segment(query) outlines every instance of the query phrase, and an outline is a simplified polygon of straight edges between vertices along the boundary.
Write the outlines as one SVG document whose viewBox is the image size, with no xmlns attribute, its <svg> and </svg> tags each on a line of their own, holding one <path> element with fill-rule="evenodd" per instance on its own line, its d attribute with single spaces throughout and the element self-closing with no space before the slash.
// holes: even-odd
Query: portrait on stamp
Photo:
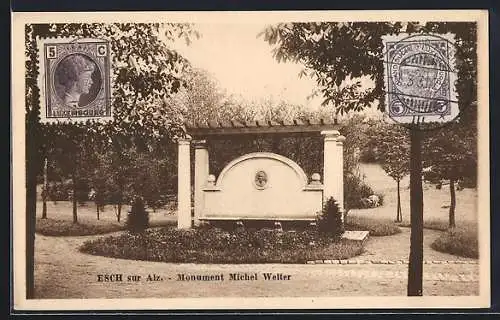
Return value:
<svg viewBox="0 0 500 320">
<path fill-rule="evenodd" d="M 89 58 L 81 54 L 70 54 L 59 62 L 55 69 L 54 78 L 55 85 L 58 98 L 62 100 L 65 106 L 76 108 L 86 106 L 95 99 L 100 88 L 99 83 L 102 79 L 97 65 Z M 97 80 L 95 86 L 93 79 Z M 91 94 L 91 88 L 93 89 Z"/>
<path fill-rule="evenodd" d="M 82 120 L 107 118 L 111 118 L 110 93 L 110 67 L 108 42 L 99 40 L 95 41 L 70 41 L 50 42 L 50 40 L 43 40 L 43 63 L 45 71 L 39 77 L 45 76 L 41 81 L 44 86 L 42 94 L 46 97 L 41 101 L 46 110 L 42 114 L 42 120 L 48 121 L 62 119 Z"/>
</svg>

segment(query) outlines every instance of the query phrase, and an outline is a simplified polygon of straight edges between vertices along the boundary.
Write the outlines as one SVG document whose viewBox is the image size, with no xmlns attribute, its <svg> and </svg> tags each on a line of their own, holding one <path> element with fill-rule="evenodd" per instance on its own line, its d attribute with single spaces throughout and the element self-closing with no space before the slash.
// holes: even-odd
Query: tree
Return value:
<svg viewBox="0 0 500 320">
<path fill-rule="evenodd" d="M 374 193 L 372 188 L 364 181 L 364 176 L 359 169 L 359 149 L 363 149 L 368 143 L 370 137 L 367 133 L 370 125 L 362 115 L 358 114 L 351 114 L 348 118 L 341 122 L 341 127 L 340 131 L 345 137 L 343 157 L 344 161 L 344 201 L 345 215 L 347 215 L 352 208 L 363 208 L 362 199 L 368 197 Z"/>
<path fill-rule="evenodd" d="M 142 233 L 148 228 L 149 224 L 149 215 L 145 208 L 143 199 L 139 196 L 137 196 L 133 199 L 131 209 L 127 217 L 126 226 L 130 233 Z"/>
<path fill-rule="evenodd" d="M 337 113 L 360 111 L 377 101 L 379 110 L 384 110 L 383 47 L 381 36 L 405 32 L 410 34 L 421 33 L 445 33 L 450 32 L 456 35 L 458 77 L 457 90 L 461 109 L 468 108 L 477 95 L 476 86 L 477 79 L 476 31 L 476 23 L 452 22 L 430 22 L 422 25 L 417 22 L 312 22 L 308 23 L 282 23 L 268 27 L 259 34 L 271 45 L 274 46 L 273 53 L 277 61 L 289 61 L 301 63 L 305 68 L 300 75 L 308 75 L 316 80 L 324 100 L 323 105 L 334 104 Z M 370 86 L 361 86 L 362 80 L 372 82 Z M 474 112 L 470 112 L 470 116 L 474 116 Z"/>
<path fill-rule="evenodd" d="M 334 107 L 338 113 L 362 110 L 376 101 L 380 110 L 385 110 L 384 99 L 383 59 L 384 55 L 382 39 L 383 35 L 405 32 L 410 34 L 421 33 L 454 33 L 458 50 L 455 57 L 458 72 L 457 89 L 461 118 L 471 123 L 477 122 L 476 110 L 472 107 L 477 95 L 476 82 L 477 84 L 476 24 L 459 22 L 430 23 L 422 24 L 411 22 L 404 23 L 400 22 L 311 22 L 309 23 L 284 23 L 266 28 L 262 33 L 264 40 L 275 46 L 274 55 L 278 61 L 292 61 L 301 63 L 306 67 L 302 74 L 308 74 L 316 80 L 324 99 L 323 104 L 340 103 Z M 422 132 L 414 128 L 410 133 L 411 148 L 410 165 L 410 199 L 412 227 L 410 245 L 410 261 L 408 275 L 408 296 L 422 296 L 423 252 L 423 204 L 421 178 L 422 171 L 421 152 Z M 359 86 L 363 77 L 367 77 L 373 82 L 373 86 Z"/>
<path fill-rule="evenodd" d="M 460 123 L 455 123 L 445 130 L 441 130 L 436 132 L 430 133 L 425 141 L 423 150 L 424 154 L 424 162 L 430 169 L 425 175 L 428 180 L 435 183 L 441 183 L 442 180 L 449 180 L 450 196 L 449 221 L 449 228 L 455 228 L 456 224 L 455 219 L 456 198 L 455 189 L 455 183 L 468 179 L 475 181 L 477 177 L 477 153 L 476 132 L 473 127 L 465 126 Z"/>
<path fill-rule="evenodd" d="M 171 116 L 164 107 L 163 99 L 178 91 L 183 84 L 182 76 L 189 67 L 189 63 L 166 45 L 168 41 L 181 37 L 188 40 L 195 34 L 189 24 L 138 24 L 134 23 L 108 24 L 99 23 L 91 24 L 72 23 L 70 24 L 36 24 L 26 25 L 25 33 L 26 53 L 26 138 L 27 198 L 27 251 L 27 298 L 33 298 L 33 278 L 34 230 L 36 218 L 36 179 L 41 167 L 41 160 L 46 149 L 45 145 L 57 137 L 66 136 L 68 150 L 72 155 L 79 155 L 81 137 L 94 132 L 99 134 L 102 143 L 114 146 L 113 141 L 122 137 L 129 139 L 135 137 L 139 140 L 156 139 L 166 136 L 173 138 L 184 135 L 181 124 L 173 122 Z M 113 54 L 111 59 L 113 91 L 112 104 L 114 111 L 114 120 L 107 123 L 91 123 L 64 125 L 41 125 L 39 121 L 40 107 L 39 102 L 40 94 L 37 86 L 38 66 L 38 51 L 36 43 L 36 37 L 64 37 L 65 35 L 74 38 L 97 38 L 109 40 Z M 77 156 L 73 172 L 74 177 L 78 178 L 77 165 L 79 160 Z M 76 207 L 74 202 L 74 220 L 76 223 Z M 120 149 L 115 149 L 116 154 L 120 154 Z M 72 180 L 75 186 L 79 182 Z"/>
<path fill-rule="evenodd" d="M 397 185 L 397 209 L 396 222 L 402 222 L 402 216 L 400 192 L 400 182 L 405 175 L 409 174 L 409 168 L 410 158 L 409 160 L 410 148 L 408 137 L 407 130 L 401 126 L 395 125 L 381 125 L 376 130 L 376 134 L 381 155 L 382 167 L 386 173 L 396 181 Z"/>
<path fill-rule="evenodd" d="M 42 219 L 46 219 L 47 217 L 47 208 L 48 188 L 48 160 L 46 156 L 44 159 L 43 174 L 43 178 L 42 197 L 43 204 L 42 215 Z"/>
</svg>

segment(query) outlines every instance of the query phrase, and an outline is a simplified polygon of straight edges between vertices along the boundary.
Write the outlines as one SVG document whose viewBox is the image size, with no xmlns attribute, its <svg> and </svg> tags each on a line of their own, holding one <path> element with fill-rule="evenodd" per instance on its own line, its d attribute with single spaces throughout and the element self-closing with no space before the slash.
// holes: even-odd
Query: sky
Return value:
<svg viewBox="0 0 500 320">
<path fill-rule="evenodd" d="M 236 24 L 212 23 L 210 24 L 196 24 L 195 28 L 201 33 L 201 39 L 195 39 L 189 46 L 183 41 L 177 41 L 174 46 L 177 51 L 191 62 L 193 66 L 207 70 L 218 80 L 222 88 L 227 90 L 227 94 L 233 94 L 248 100 L 258 100 L 270 97 L 275 100 L 284 100 L 294 104 L 299 104 L 316 107 L 321 103 L 321 98 L 307 99 L 315 87 L 315 82 L 309 78 L 299 78 L 298 75 L 303 66 L 293 63 L 279 63 L 273 58 L 271 46 L 261 38 L 256 36 L 267 26 L 263 24 Z"/>
</svg>

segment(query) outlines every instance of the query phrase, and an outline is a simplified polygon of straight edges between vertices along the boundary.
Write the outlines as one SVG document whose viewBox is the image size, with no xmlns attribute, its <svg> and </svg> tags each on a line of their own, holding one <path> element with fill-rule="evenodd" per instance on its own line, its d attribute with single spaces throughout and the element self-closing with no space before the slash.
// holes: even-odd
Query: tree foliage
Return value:
<svg viewBox="0 0 500 320">
<path fill-rule="evenodd" d="M 397 187 L 396 222 L 402 222 L 402 215 L 400 189 L 400 183 L 404 176 L 408 175 L 410 172 L 410 143 L 407 129 L 395 124 L 386 124 L 380 123 L 372 129 L 377 138 L 382 165 L 382 167 L 386 173 L 396 181 Z"/>
<path fill-rule="evenodd" d="M 96 163 L 97 153 L 111 152 L 116 171 L 112 182 L 116 190 L 107 192 L 113 194 L 113 201 L 120 207 L 124 197 L 124 179 L 128 169 L 125 151 L 133 145 L 143 149 L 156 145 L 161 141 L 171 140 L 184 135 L 182 124 L 174 113 L 176 109 L 165 108 L 165 99 L 176 93 L 185 83 L 184 75 L 190 70 L 190 64 L 176 52 L 168 47 L 168 43 L 180 37 L 188 40 L 197 34 L 189 24 L 129 23 L 104 24 L 71 23 L 67 24 L 28 24 L 25 31 L 26 51 L 26 111 L 28 158 L 34 171 L 28 172 L 29 176 L 40 172 L 41 157 L 50 155 L 62 169 L 62 174 L 72 176 L 74 199 L 78 197 L 77 191 L 84 190 L 89 183 L 102 186 L 103 182 L 93 170 L 92 165 Z M 86 38 L 95 38 L 109 41 L 111 49 L 111 71 L 113 120 L 106 123 L 99 122 L 39 124 L 40 102 L 40 94 L 37 86 L 38 68 L 38 51 L 36 38 L 68 37 L 74 40 Z M 76 201 L 74 201 L 74 220 L 76 223 Z M 95 181 L 88 181 L 92 176 Z"/>
<path fill-rule="evenodd" d="M 326 106 L 333 104 L 339 114 L 352 110 L 359 111 L 377 101 L 379 110 L 385 110 L 384 102 L 383 57 L 384 57 L 382 36 L 390 34 L 409 33 L 435 33 L 442 34 L 450 32 L 456 35 L 456 44 L 457 48 L 456 59 L 458 74 L 457 89 L 460 107 L 463 111 L 476 100 L 477 62 L 476 45 L 476 23 L 452 22 L 429 22 L 423 25 L 417 22 L 311 22 L 309 23 L 283 23 L 267 27 L 262 33 L 265 41 L 274 46 L 274 55 L 277 61 L 291 61 L 301 63 L 305 68 L 301 74 L 310 76 L 317 81 Z M 371 81 L 371 86 L 362 86 L 362 79 Z"/>
<path fill-rule="evenodd" d="M 181 122 L 204 124 L 208 121 L 216 121 L 221 122 L 234 120 L 241 121 L 249 120 L 242 104 L 238 103 L 234 96 L 228 94 L 225 90 L 221 88 L 220 83 L 216 80 L 214 76 L 204 69 L 195 68 L 186 73 L 186 86 L 180 89 L 178 93 L 165 100 L 168 107 L 174 109 L 179 109 L 178 114 Z"/>
<path fill-rule="evenodd" d="M 26 29 L 27 55 L 27 109 L 31 110 L 39 106 L 39 97 L 36 85 L 38 52 L 36 46 L 36 37 L 45 37 L 98 38 L 110 41 L 111 46 L 112 84 L 112 105 L 114 112 L 114 120 L 105 124 L 94 122 L 89 122 L 69 127 L 53 126 L 54 134 L 66 133 L 72 128 L 84 127 L 88 132 L 94 131 L 112 138 L 116 134 L 151 137 L 175 137 L 182 133 L 180 124 L 172 122 L 173 117 L 164 106 L 163 100 L 179 90 L 184 83 L 183 77 L 190 68 L 189 63 L 176 52 L 168 48 L 168 42 L 178 37 L 184 37 L 188 39 L 195 34 L 190 25 L 186 24 L 141 24 L 135 23 L 113 24 L 45 24 L 27 25 Z"/>
<path fill-rule="evenodd" d="M 382 167 L 387 174 L 396 181 L 400 181 L 405 176 L 409 174 L 410 150 L 410 144 L 407 129 L 395 124 L 386 124 L 380 123 L 376 131 L 379 152 L 381 157 Z"/>
<path fill-rule="evenodd" d="M 441 180 L 451 180 L 458 181 L 467 179 L 474 182 L 477 180 L 477 155 L 476 126 L 464 125 L 461 123 L 453 123 L 441 130 L 428 133 L 424 141 L 423 152 L 424 165 L 430 169 L 426 174 L 426 178 L 432 182 L 438 183 Z"/>
<path fill-rule="evenodd" d="M 462 123 L 454 123 L 445 129 L 430 133 L 426 138 L 424 142 L 423 152 L 424 164 L 430 168 L 423 176 L 431 182 L 441 184 L 441 180 L 449 180 L 450 187 L 449 228 L 455 228 L 455 214 L 456 202 L 455 183 L 467 181 L 470 185 L 475 186 L 477 179 L 477 151 L 476 126 L 464 125 Z"/>
</svg>

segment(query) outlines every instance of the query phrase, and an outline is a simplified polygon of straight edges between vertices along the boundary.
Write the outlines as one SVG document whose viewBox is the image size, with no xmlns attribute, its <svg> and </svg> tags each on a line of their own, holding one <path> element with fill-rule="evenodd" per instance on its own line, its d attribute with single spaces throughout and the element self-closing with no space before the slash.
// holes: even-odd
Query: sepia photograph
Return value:
<svg viewBox="0 0 500 320">
<path fill-rule="evenodd" d="M 15 310 L 342 309 L 385 308 L 485 308 L 490 306 L 490 272 L 488 14 L 486 10 L 410 10 L 402 11 L 120 12 L 12 13 L 12 146 L 13 295 Z"/>
</svg>

